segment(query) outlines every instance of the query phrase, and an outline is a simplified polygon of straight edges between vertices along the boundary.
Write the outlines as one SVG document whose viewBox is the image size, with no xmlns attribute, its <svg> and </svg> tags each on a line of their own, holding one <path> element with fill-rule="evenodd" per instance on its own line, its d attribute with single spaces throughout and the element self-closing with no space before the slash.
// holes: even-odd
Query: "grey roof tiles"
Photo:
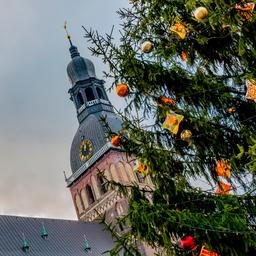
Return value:
<svg viewBox="0 0 256 256">
<path fill-rule="evenodd" d="M 0 216 L 0 256 L 23 256 L 27 255 L 34 256 L 84 256 L 88 255 L 93 256 L 102 255 L 102 253 L 112 248 L 114 244 L 110 234 L 104 231 L 104 226 L 96 223 L 88 223 L 80 221 L 69 220 L 51 219 L 27 217 L 7 216 Z M 23 233 L 29 244 L 29 251 L 25 253 L 22 249 Z M 47 231 L 48 235 L 47 240 L 41 237 L 43 223 Z M 85 236 L 91 249 L 88 254 L 84 249 L 85 247 Z"/>
</svg>

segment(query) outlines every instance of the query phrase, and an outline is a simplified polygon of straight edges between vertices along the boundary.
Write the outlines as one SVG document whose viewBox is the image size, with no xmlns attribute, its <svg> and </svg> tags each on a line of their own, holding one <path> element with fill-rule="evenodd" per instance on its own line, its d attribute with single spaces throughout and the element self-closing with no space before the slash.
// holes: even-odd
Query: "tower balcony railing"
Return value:
<svg viewBox="0 0 256 256">
<path fill-rule="evenodd" d="M 109 104 L 111 103 L 107 100 L 101 99 L 100 100 L 101 103 Z"/>
<path fill-rule="evenodd" d="M 66 179 L 67 185 L 68 186 L 69 186 L 81 175 L 91 166 L 104 154 L 109 150 L 109 149 L 114 148 L 110 142 L 108 142 L 99 150 L 86 162 L 74 173 L 68 178 Z"/>
<path fill-rule="evenodd" d="M 81 105 L 81 106 L 78 110 L 78 114 L 79 114 L 87 107 L 101 103 L 111 105 L 111 104 L 108 100 L 100 99 L 97 99 L 90 101 L 85 104 Z"/>
<path fill-rule="evenodd" d="M 94 100 L 88 101 L 86 104 L 86 106 L 90 106 L 101 103 L 107 104 L 111 104 L 110 103 L 108 100 L 102 99 L 96 99 Z"/>
<path fill-rule="evenodd" d="M 83 104 L 78 110 L 79 115 L 85 108 L 85 104 Z"/>
<path fill-rule="evenodd" d="M 90 106 L 100 103 L 99 99 L 95 99 L 95 100 L 88 101 L 86 105 L 89 106 Z"/>
</svg>

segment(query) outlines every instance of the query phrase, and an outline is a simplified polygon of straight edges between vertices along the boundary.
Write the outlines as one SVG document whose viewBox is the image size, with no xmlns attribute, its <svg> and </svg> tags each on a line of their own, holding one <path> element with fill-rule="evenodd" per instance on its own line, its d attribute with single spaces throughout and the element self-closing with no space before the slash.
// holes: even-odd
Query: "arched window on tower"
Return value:
<svg viewBox="0 0 256 256">
<path fill-rule="evenodd" d="M 85 91 L 86 96 L 87 100 L 87 101 L 91 101 L 95 99 L 95 96 L 93 92 L 92 88 L 88 87 L 90 88 L 86 88 Z"/>
<path fill-rule="evenodd" d="M 84 208 L 80 197 L 79 193 L 75 195 L 75 202 L 77 210 L 79 215 L 83 212 Z"/>
<path fill-rule="evenodd" d="M 83 189 L 80 194 L 81 196 L 81 197 L 85 210 L 88 206 L 88 201 L 85 189 Z"/>
<path fill-rule="evenodd" d="M 105 194 L 107 192 L 107 188 L 105 183 L 102 177 L 101 176 L 97 176 L 97 184 L 101 193 L 101 194 Z"/>
<path fill-rule="evenodd" d="M 101 88 L 97 87 L 96 90 L 99 98 L 101 99 L 105 99 L 103 92 Z"/>
<path fill-rule="evenodd" d="M 77 94 L 77 98 L 78 108 L 80 108 L 84 103 L 84 101 L 81 93 L 80 92 Z"/>
<path fill-rule="evenodd" d="M 90 185 L 87 185 L 86 188 L 86 192 L 88 200 L 89 205 L 95 202 L 95 199 L 93 194 L 92 189 Z"/>
</svg>

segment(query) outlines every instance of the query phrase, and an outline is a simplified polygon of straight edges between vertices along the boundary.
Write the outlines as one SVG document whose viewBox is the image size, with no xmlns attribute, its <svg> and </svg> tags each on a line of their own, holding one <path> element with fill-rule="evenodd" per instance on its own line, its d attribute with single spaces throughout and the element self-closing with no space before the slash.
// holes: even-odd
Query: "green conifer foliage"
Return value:
<svg viewBox="0 0 256 256">
<path fill-rule="evenodd" d="M 131 228 L 120 241 L 126 245 L 133 243 L 134 239 L 144 241 L 154 247 L 162 247 L 168 255 L 199 255 L 202 245 L 222 256 L 233 256 L 256 255 L 256 238 L 255 221 L 256 211 L 255 188 L 256 156 L 255 152 L 256 132 L 256 102 L 246 96 L 248 81 L 256 80 L 256 17 L 254 9 L 245 11 L 240 8 L 246 8 L 246 3 L 230 0 L 210 0 L 204 1 L 186 0 L 132 0 L 130 8 L 118 10 L 122 23 L 121 37 L 119 46 L 113 43 L 112 33 L 104 37 L 93 31 L 85 30 L 85 35 L 92 44 L 91 50 L 94 55 L 102 57 L 104 62 L 109 64 L 110 70 L 105 76 L 114 80 L 113 87 L 120 82 L 128 84 L 130 93 L 127 97 L 127 106 L 123 114 L 124 128 L 129 135 L 129 139 L 120 134 L 123 148 L 129 156 L 133 156 L 147 164 L 150 176 L 154 185 L 153 189 L 143 189 L 137 185 L 129 186 L 130 198 L 128 214 L 124 218 Z M 162 127 L 168 113 L 173 113 L 183 116 L 178 131 L 174 132 Z M 192 235 L 198 247 L 195 251 L 181 249 L 176 243 L 187 235 Z M 225 160 L 231 171 L 231 177 L 219 177 L 215 168 L 219 160 Z M 208 14 L 204 19 L 199 20 L 195 18 L 194 12 L 199 6 L 207 8 Z M 231 187 L 231 192 L 225 194 L 223 190 L 216 194 L 216 189 L 224 179 Z M 140 46 L 147 41 L 153 43 L 153 49 L 145 54 Z M 183 38 L 174 32 L 174 28 L 181 25 L 185 32 Z M 161 101 L 162 96 L 175 100 L 176 104 L 169 104 Z M 181 133 L 189 129 L 191 138 L 184 140 Z"/>
</svg>

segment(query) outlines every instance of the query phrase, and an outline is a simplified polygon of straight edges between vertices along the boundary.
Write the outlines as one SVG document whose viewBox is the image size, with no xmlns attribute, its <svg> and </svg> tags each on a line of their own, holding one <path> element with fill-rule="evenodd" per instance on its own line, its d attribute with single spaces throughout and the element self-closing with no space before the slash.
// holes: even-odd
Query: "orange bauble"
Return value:
<svg viewBox="0 0 256 256">
<path fill-rule="evenodd" d="M 226 112 L 230 114 L 235 112 L 235 108 L 231 107 L 228 107 L 226 111 L 228 111 Z"/>
<path fill-rule="evenodd" d="M 182 61 L 186 61 L 187 59 L 187 55 L 185 51 L 182 51 L 181 56 Z"/>
<path fill-rule="evenodd" d="M 129 93 L 129 89 L 128 85 L 124 83 L 121 83 L 117 85 L 116 90 L 117 95 L 121 96 L 119 97 L 124 97 L 128 95 Z"/>
<path fill-rule="evenodd" d="M 176 101 L 165 96 L 162 96 L 160 99 L 160 101 L 166 104 L 171 105 L 175 105 L 176 103 Z"/>
<path fill-rule="evenodd" d="M 120 139 L 118 135 L 116 135 L 112 137 L 111 142 L 113 146 L 118 147 L 119 147 L 121 143 L 120 144 Z"/>
</svg>

